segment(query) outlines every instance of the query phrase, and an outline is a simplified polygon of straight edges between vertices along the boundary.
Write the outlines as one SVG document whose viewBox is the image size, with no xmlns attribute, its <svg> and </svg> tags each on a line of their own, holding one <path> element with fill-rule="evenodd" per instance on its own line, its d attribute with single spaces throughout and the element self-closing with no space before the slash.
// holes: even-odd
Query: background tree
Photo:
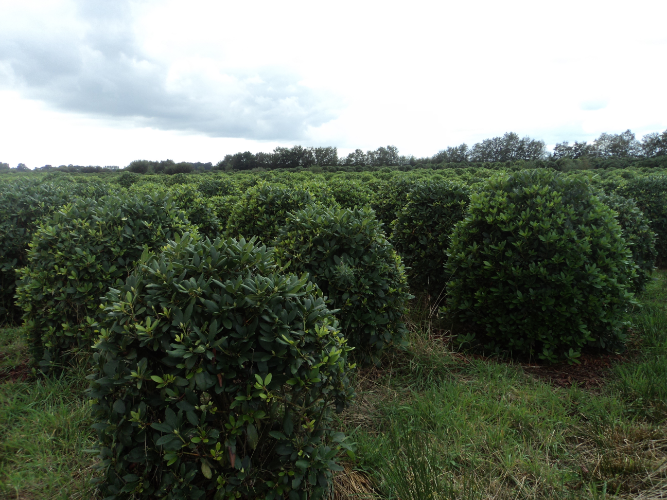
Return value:
<svg viewBox="0 0 667 500">
<path fill-rule="evenodd" d="M 667 155 L 667 129 L 661 134 L 656 132 L 645 135 L 642 139 L 641 147 L 643 155 L 648 158 Z"/>
<path fill-rule="evenodd" d="M 315 158 L 315 164 L 321 166 L 330 166 L 338 164 L 338 156 L 336 147 L 317 147 L 311 149 Z"/>
<path fill-rule="evenodd" d="M 134 160 L 127 166 L 125 170 L 136 173 L 143 174 L 147 173 L 149 169 L 151 161 L 146 160 Z"/>
<path fill-rule="evenodd" d="M 594 141 L 595 155 L 602 158 L 623 157 L 637 157 L 641 156 L 642 150 L 641 144 L 636 140 L 635 135 L 629 129 L 620 134 L 613 134 L 603 133 Z"/>
<path fill-rule="evenodd" d="M 361 149 L 357 149 L 353 152 L 348 154 L 348 155 L 342 162 L 343 165 L 356 166 L 364 166 L 368 165 L 368 160 L 366 154 Z"/>
<path fill-rule="evenodd" d="M 590 145 L 585 141 L 579 142 L 575 141 L 571 147 L 566 140 L 565 142 L 559 143 L 555 145 L 552 155 L 552 159 L 557 159 L 566 158 L 575 159 L 583 157 L 591 157 L 596 156 L 596 149 L 594 145 Z"/>
<path fill-rule="evenodd" d="M 475 144 L 471 149 L 469 156 L 470 161 L 477 162 L 502 162 L 524 160 L 536 160 L 546 158 L 546 146 L 544 141 L 535 140 L 528 137 L 520 138 L 515 132 L 509 132 L 500 137 L 485 140 L 480 143 Z"/>
<path fill-rule="evenodd" d="M 366 161 L 368 165 L 375 166 L 397 166 L 400 162 L 400 158 L 398 148 L 390 145 L 385 148 L 381 147 L 374 151 L 368 151 L 366 155 Z"/>
<path fill-rule="evenodd" d="M 430 159 L 432 163 L 460 163 L 469 161 L 469 156 L 470 152 L 467 144 L 464 143 L 454 147 L 448 147 L 445 149 L 440 151 Z"/>
</svg>

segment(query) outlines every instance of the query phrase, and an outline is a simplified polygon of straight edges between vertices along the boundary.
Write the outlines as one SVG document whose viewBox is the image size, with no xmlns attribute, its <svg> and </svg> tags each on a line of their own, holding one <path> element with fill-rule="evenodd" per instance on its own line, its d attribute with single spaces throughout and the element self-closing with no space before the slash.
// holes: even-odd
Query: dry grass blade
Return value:
<svg viewBox="0 0 667 500">
<path fill-rule="evenodd" d="M 333 490 L 327 500 L 359 500 L 364 499 L 373 500 L 381 498 L 375 492 L 372 482 L 364 472 L 353 469 L 351 465 L 347 463 L 343 463 L 344 470 L 333 474 Z"/>
</svg>

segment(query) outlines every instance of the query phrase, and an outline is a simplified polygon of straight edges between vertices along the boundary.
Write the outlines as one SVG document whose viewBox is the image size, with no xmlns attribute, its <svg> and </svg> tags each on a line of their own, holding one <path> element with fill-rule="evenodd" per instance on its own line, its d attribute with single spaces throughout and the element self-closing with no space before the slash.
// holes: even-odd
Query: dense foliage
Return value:
<svg viewBox="0 0 667 500">
<path fill-rule="evenodd" d="M 343 410 L 353 395 L 349 382 L 348 348 L 319 290 L 304 277 L 283 273 L 265 247 L 241 240 L 201 240 L 188 234 L 168 244 L 161 255 L 142 264 L 134 275 L 107 295 L 106 320 L 96 347 L 98 372 L 91 386 L 106 498 L 229 499 L 241 498 L 292 499 L 321 497 L 328 489 L 332 471 L 341 470 L 334 459 L 341 449 L 350 449 L 344 434 L 331 431 L 331 409 Z"/>
<path fill-rule="evenodd" d="M 647 219 L 633 200 L 614 193 L 599 195 L 600 200 L 617 213 L 617 219 L 622 231 L 622 236 L 631 251 L 633 260 L 637 267 L 632 289 L 637 294 L 645 290 L 646 286 L 650 279 L 656 263 L 655 234 L 651 229 Z"/>
<path fill-rule="evenodd" d="M 88 353 L 95 333 L 93 324 L 100 315 L 100 299 L 113 284 L 124 281 L 145 249 L 153 250 L 159 248 L 177 232 L 188 228 L 188 223 L 183 212 L 179 211 L 170 197 L 162 195 L 123 196 L 111 195 L 98 200 L 84 199 L 66 206 L 44 221 L 34 234 L 28 254 L 27 265 L 19 271 L 21 280 L 17 289 L 17 303 L 23 310 L 26 329 L 31 338 L 31 346 L 34 359 L 44 373 L 66 361 L 69 356 L 78 352 Z"/>
<path fill-rule="evenodd" d="M 39 179 L 20 178 L 14 182 L 0 183 L 0 325 L 17 323 L 20 319 L 22 312 L 14 303 L 15 286 L 17 278 L 16 270 L 27 263 L 28 244 L 41 218 L 50 214 L 76 197 L 98 197 L 111 191 L 111 185 L 95 182 L 74 183 L 70 180 L 63 182 L 54 182 L 50 178 L 43 182 Z"/>
<path fill-rule="evenodd" d="M 307 273 L 328 298 L 331 307 L 338 310 L 342 331 L 349 342 L 358 352 L 358 359 L 378 363 L 380 354 L 388 346 L 401 344 L 405 331 L 405 326 L 402 320 L 410 296 L 401 260 L 386 237 L 371 208 L 365 208 L 351 210 L 310 206 L 289 216 L 283 229 L 276 241 L 276 255 L 284 262 L 290 261 L 290 269 L 297 273 Z"/>
<path fill-rule="evenodd" d="M 489 346 L 551 361 L 564 358 L 574 361 L 585 347 L 614 348 L 623 344 L 627 308 L 635 301 L 630 290 L 635 274 L 630 252 L 622 238 L 622 232 L 613 212 L 595 197 L 586 182 L 545 171 L 523 171 L 511 175 L 500 174 L 489 181 L 483 190 L 472 195 L 467 217 L 454 228 L 447 266 L 451 279 L 448 286 L 447 313 L 458 322 L 478 325 L 482 328 L 481 335 Z"/>
<path fill-rule="evenodd" d="M 448 279 L 445 266 L 451 233 L 455 224 L 463 219 L 470 197 L 469 188 L 446 181 L 432 181 L 415 185 L 407 196 L 407 204 L 399 211 L 392 235 L 392 241 L 407 267 L 409 280 L 412 290 L 427 291 L 435 297 L 443 297 Z"/>
<path fill-rule="evenodd" d="M 289 212 L 296 211 L 316 202 L 331 206 L 336 203 L 333 197 L 326 196 L 317 198 L 311 193 L 307 186 L 290 187 L 283 185 L 273 185 L 266 183 L 262 183 L 247 190 L 235 205 L 228 217 L 226 228 L 227 234 L 233 237 L 241 236 L 248 238 L 256 236 L 265 244 L 270 244 L 277 236 L 287 217 Z"/>
<path fill-rule="evenodd" d="M 663 265 L 667 264 L 667 175 L 650 175 L 632 178 L 619 188 L 619 193 L 628 198 L 634 199 L 638 207 L 648 219 L 652 230 L 656 233 L 656 249 L 659 263 Z"/>
<path fill-rule="evenodd" d="M 157 187 L 152 184 L 141 184 L 133 185 L 128 191 L 133 194 L 141 194 L 160 193 L 171 196 L 177 206 L 184 211 L 190 223 L 195 226 L 200 234 L 213 239 L 219 236 L 225 228 L 217 215 L 217 209 L 211 198 L 202 194 L 196 184 L 185 183 L 181 173 L 168 178 L 172 181 L 167 186 L 163 185 Z"/>
<path fill-rule="evenodd" d="M 407 195 L 419 181 L 417 178 L 397 177 L 388 180 L 377 185 L 375 193 L 372 199 L 371 205 L 375 212 L 377 217 L 385 226 L 385 231 L 390 232 L 392 222 L 396 219 L 399 212 L 407 202 Z"/>
</svg>

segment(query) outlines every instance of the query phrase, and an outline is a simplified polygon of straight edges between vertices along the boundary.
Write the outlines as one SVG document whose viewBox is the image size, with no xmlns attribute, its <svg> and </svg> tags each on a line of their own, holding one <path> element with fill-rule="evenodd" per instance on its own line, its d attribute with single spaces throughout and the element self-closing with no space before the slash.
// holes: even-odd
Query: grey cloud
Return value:
<svg viewBox="0 0 667 500">
<path fill-rule="evenodd" d="M 298 75 L 277 67 L 264 67 L 251 72 L 228 70 L 222 83 L 210 81 L 199 75 L 189 75 L 188 81 L 175 89 L 168 86 L 168 67 L 146 56 L 138 45 L 131 30 L 130 4 L 123 1 L 82 0 L 78 4 L 80 17 L 87 26 L 85 33 L 34 33 L 28 32 L 0 38 L 0 64 L 10 68 L 13 78 L 27 97 L 41 100 L 62 111 L 79 112 L 102 118 L 130 118 L 138 124 L 168 130 L 194 131 L 216 137 L 237 137 L 272 140 L 299 140 L 308 128 L 317 126 L 335 118 L 339 105 L 336 97 L 299 85 Z"/>
</svg>

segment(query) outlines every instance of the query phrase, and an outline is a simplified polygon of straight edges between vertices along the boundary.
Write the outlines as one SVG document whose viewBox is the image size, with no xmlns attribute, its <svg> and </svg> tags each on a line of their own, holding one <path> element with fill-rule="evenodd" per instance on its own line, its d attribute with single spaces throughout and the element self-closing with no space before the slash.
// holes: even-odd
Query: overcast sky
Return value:
<svg viewBox="0 0 667 500">
<path fill-rule="evenodd" d="M 277 146 L 338 146 L 340 155 L 356 148 L 367 150 L 392 144 L 405 155 L 430 156 L 447 146 L 476 142 L 512 131 L 554 144 L 566 140 L 592 140 L 602 132 L 619 133 L 629 128 L 638 136 L 667 129 L 667 70 L 665 66 L 667 1 L 546 1 L 486 0 L 472 1 L 315 1 L 134 0 L 0 0 L 0 161 L 37 167 L 47 164 L 121 165 L 137 159 L 214 162 L 235 151 L 271 151 Z"/>
</svg>

